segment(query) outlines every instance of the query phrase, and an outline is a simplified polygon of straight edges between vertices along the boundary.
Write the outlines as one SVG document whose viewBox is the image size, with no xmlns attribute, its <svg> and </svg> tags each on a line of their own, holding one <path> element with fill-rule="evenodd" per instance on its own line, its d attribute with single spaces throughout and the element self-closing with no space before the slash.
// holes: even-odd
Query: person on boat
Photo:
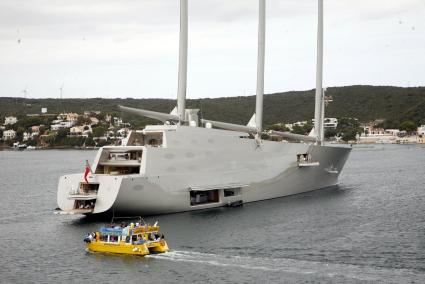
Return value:
<svg viewBox="0 0 425 284">
<path fill-rule="evenodd" d="M 145 243 L 145 241 L 140 234 L 139 236 L 138 234 L 138 238 L 136 244 L 141 244 Z"/>
</svg>

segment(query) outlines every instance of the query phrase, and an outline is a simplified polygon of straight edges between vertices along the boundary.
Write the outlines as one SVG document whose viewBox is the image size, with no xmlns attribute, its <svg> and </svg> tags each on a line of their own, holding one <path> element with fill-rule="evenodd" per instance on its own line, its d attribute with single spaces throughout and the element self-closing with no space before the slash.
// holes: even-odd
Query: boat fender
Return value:
<svg viewBox="0 0 425 284">
<path fill-rule="evenodd" d="M 135 252 L 139 251 L 139 248 L 135 247 L 133 250 L 133 252 Z"/>
</svg>

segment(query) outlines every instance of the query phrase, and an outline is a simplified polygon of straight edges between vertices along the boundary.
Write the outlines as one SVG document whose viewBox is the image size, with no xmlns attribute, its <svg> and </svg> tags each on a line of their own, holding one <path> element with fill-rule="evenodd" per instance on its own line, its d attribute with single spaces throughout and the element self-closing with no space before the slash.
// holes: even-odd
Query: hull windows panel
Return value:
<svg viewBox="0 0 425 284">
<path fill-rule="evenodd" d="M 218 189 L 213 189 L 215 190 L 201 191 L 190 191 L 190 202 L 191 206 L 201 205 L 211 203 L 218 203 L 219 201 L 219 193 Z"/>
</svg>

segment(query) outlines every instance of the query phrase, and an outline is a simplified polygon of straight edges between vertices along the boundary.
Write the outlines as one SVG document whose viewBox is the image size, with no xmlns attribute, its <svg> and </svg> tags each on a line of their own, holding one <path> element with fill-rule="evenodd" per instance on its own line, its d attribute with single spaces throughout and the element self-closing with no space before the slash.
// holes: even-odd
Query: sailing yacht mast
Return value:
<svg viewBox="0 0 425 284">
<path fill-rule="evenodd" d="M 315 120 L 314 127 L 316 140 L 317 144 L 323 144 L 322 138 L 323 126 L 322 115 L 322 110 L 321 110 L 323 102 L 323 88 L 322 84 L 323 78 L 323 0 L 318 0 L 318 19 L 317 42 L 317 55 L 316 78 L 315 106 Z"/>
<path fill-rule="evenodd" d="M 256 99 L 255 122 L 257 130 L 256 138 L 258 142 L 261 137 L 262 129 L 263 107 L 264 82 L 264 73 L 265 51 L 265 0 L 259 0 L 259 11 L 258 34 L 258 45 L 257 68 L 257 76 Z"/>
<path fill-rule="evenodd" d="M 185 120 L 185 104 L 186 100 L 187 78 L 187 64 L 188 42 L 188 0 L 180 0 L 180 24 L 179 47 L 179 58 L 178 81 L 178 89 L 177 108 L 179 119 L 179 124 L 184 124 Z"/>
</svg>

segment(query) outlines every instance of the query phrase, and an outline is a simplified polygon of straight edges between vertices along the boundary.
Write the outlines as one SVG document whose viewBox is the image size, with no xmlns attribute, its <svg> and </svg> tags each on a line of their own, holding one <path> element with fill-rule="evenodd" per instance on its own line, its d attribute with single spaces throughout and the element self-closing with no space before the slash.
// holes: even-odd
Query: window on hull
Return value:
<svg viewBox="0 0 425 284">
<path fill-rule="evenodd" d="M 96 201 L 95 199 L 91 200 L 75 200 L 74 207 L 74 209 L 94 209 Z"/>
<path fill-rule="evenodd" d="M 227 188 L 229 189 L 224 189 L 223 192 L 224 197 L 236 196 L 241 194 L 241 188 Z"/>
<path fill-rule="evenodd" d="M 215 203 L 219 202 L 219 194 L 218 189 L 214 189 L 216 190 L 200 191 L 190 191 L 190 202 L 191 206 L 201 205 L 211 203 Z"/>
</svg>

